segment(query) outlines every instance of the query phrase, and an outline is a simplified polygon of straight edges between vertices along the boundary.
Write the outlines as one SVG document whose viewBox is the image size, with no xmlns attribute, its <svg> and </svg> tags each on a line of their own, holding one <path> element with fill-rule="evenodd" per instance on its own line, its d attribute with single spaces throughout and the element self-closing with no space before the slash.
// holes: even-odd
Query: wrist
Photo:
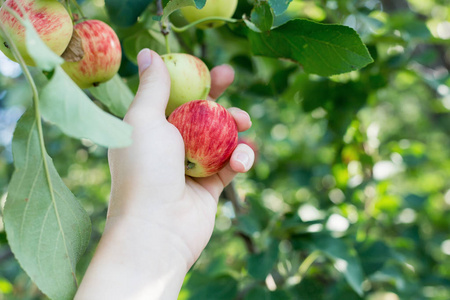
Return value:
<svg viewBox="0 0 450 300">
<path fill-rule="evenodd" d="M 183 249 L 182 242 L 173 237 L 165 230 L 147 222 L 136 220 L 121 219 L 109 219 L 107 226 L 94 256 L 79 289 L 76 299 L 176 299 L 186 274 L 189 268 L 185 255 L 180 249 Z"/>
</svg>

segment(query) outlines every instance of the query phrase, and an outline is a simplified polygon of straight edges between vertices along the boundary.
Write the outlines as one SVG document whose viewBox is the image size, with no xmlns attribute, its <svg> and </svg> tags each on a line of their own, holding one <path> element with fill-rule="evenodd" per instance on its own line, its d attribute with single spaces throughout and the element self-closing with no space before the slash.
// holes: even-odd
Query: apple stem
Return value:
<svg viewBox="0 0 450 300">
<path fill-rule="evenodd" d="M 72 0 L 72 2 L 75 6 L 77 10 L 78 10 L 81 15 L 82 19 L 86 19 L 86 18 L 82 10 L 80 5 L 78 4 L 76 0 Z"/>
<path fill-rule="evenodd" d="M 215 21 L 224 21 L 230 23 L 235 23 L 240 21 L 242 21 L 238 19 L 219 17 L 209 17 L 207 18 L 201 19 L 191 23 L 185 26 L 181 27 L 177 27 L 173 25 L 171 27 L 172 30 L 176 32 L 183 32 L 196 25 L 204 22 Z"/>
<path fill-rule="evenodd" d="M 170 44 L 168 36 L 168 34 L 167 34 L 163 36 L 165 37 L 166 50 L 167 54 L 170 54 L 171 52 L 170 48 Z"/>
</svg>

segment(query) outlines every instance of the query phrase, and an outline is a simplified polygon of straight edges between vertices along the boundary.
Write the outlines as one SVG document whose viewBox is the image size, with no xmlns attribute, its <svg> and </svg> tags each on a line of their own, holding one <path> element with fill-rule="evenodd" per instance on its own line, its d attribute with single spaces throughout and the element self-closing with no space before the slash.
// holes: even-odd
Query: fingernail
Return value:
<svg viewBox="0 0 450 300">
<path fill-rule="evenodd" d="M 137 58 L 139 70 L 140 75 L 141 74 L 151 65 L 152 61 L 151 51 L 147 48 L 146 48 L 142 50 L 141 50 L 138 55 Z"/>
<path fill-rule="evenodd" d="M 236 156 L 236 161 L 237 161 L 243 165 L 245 170 L 248 170 L 249 166 L 248 167 L 249 161 L 249 156 L 245 153 L 237 153 Z"/>
</svg>

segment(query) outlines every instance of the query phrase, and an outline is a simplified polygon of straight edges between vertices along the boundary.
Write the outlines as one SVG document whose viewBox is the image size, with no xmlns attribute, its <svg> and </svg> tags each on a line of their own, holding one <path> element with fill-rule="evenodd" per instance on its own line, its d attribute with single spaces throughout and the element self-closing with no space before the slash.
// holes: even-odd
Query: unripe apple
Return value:
<svg viewBox="0 0 450 300">
<path fill-rule="evenodd" d="M 120 42 L 115 32 L 110 26 L 99 20 L 88 20 L 74 25 L 74 36 L 78 36 L 81 42 L 82 50 L 84 54 L 81 60 L 72 62 L 68 61 L 64 62 L 62 67 L 65 71 L 79 87 L 83 89 L 98 85 L 109 80 L 118 72 L 121 62 L 122 52 Z"/>
<path fill-rule="evenodd" d="M 226 165 L 237 145 L 238 137 L 238 132 L 237 125 L 232 115 L 222 106 L 213 101 L 203 100 L 194 100 L 186 103 L 177 108 L 169 117 L 168 121 L 174 125 L 180 132 L 185 144 L 185 174 L 192 177 L 206 177 L 214 174 L 218 172 Z"/>
<path fill-rule="evenodd" d="M 196 100 L 202 100 L 206 99 L 209 93 L 211 85 L 211 79 L 209 70 L 202 60 L 192 55 L 181 53 L 174 53 L 162 55 L 162 58 L 166 65 L 170 75 L 171 83 L 170 96 L 166 110 L 166 116 L 169 116 L 176 108 L 189 101 Z"/>
<path fill-rule="evenodd" d="M 202 9 L 198 9 L 193 6 L 189 6 L 181 8 L 181 12 L 187 21 L 191 23 L 205 18 L 212 17 L 218 17 L 229 18 L 233 15 L 235 11 L 237 6 L 238 0 L 207 0 L 205 5 Z M 199 28 L 204 29 L 217 27 L 221 26 L 226 22 L 222 21 L 207 21 L 196 25 Z"/>
<path fill-rule="evenodd" d="M 23 10 L 38 34 L 45 44 L 54 52 L 59 56 L 65 51 L 71 39 L 73 31 L 73 24 L 70 16 L 62 4 L 56 0 L 6 0 L 0 9 L 0 22 L 11 39 L 18 49 L 26 64 L 32 66 L 36 65 L 28 53 L 25 40 L 25 29 L 18 19 L 5 8 L 8 7 L 17 13 L 20 17 L 24 18 L 22 11 Z M 15 62 L 11 47 L 6 40 L 6 38 L 0 36 L 0 50 L 9 58 Z"/>
</svg>

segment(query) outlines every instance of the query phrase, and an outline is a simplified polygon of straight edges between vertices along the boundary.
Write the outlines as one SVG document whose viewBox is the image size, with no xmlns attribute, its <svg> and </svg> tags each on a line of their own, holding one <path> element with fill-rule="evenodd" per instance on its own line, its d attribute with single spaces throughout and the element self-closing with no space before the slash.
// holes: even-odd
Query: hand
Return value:
<svg viewBox="0 0 450 300">
<path fill-rule="evenodd" d="M 218 173 L 206 178 L 192 178 L 184 176 L 184 146 L 182 138 L 177 129 L 165 119 L 165 112 L 170 90 L 170 77 L 163 61 L 155 52 L 145 49 L 138 56 L 140 83 L 138 92 L 124 120 L 133 126 L 133 143 L 130 147 L 110 150 L 109 157 L 112 179 L 112 187 L 110 203 L 105 231 L 77 295 L 77 299 L 102 299 L 118 299 L 124 295 L 131 299 L 176 299 L 185 275 L 207 244 L 213 231 L 218 198 L 224 187 L 229 184 L 237 173 L 248 171 L 253 164 L 254 154 L 250 147 L 244 144 L 238 145 L 227 166 Z M 234 81 L 234 71 L 228 66 L 219 66 L 211 70 L 212 84 L 209 100 L 215 100 Z M 247 130 L 252 125 L 248 113 L 236 108 L 229 108 L 236 121 L 239 131 Z M 110 293 L 105 294 L 102 286 L 108 287 Z M 113 275 L 120 271 L 119 278 Z M 135 296 L 130 296 L 131 290 Z"/>
</svg>

